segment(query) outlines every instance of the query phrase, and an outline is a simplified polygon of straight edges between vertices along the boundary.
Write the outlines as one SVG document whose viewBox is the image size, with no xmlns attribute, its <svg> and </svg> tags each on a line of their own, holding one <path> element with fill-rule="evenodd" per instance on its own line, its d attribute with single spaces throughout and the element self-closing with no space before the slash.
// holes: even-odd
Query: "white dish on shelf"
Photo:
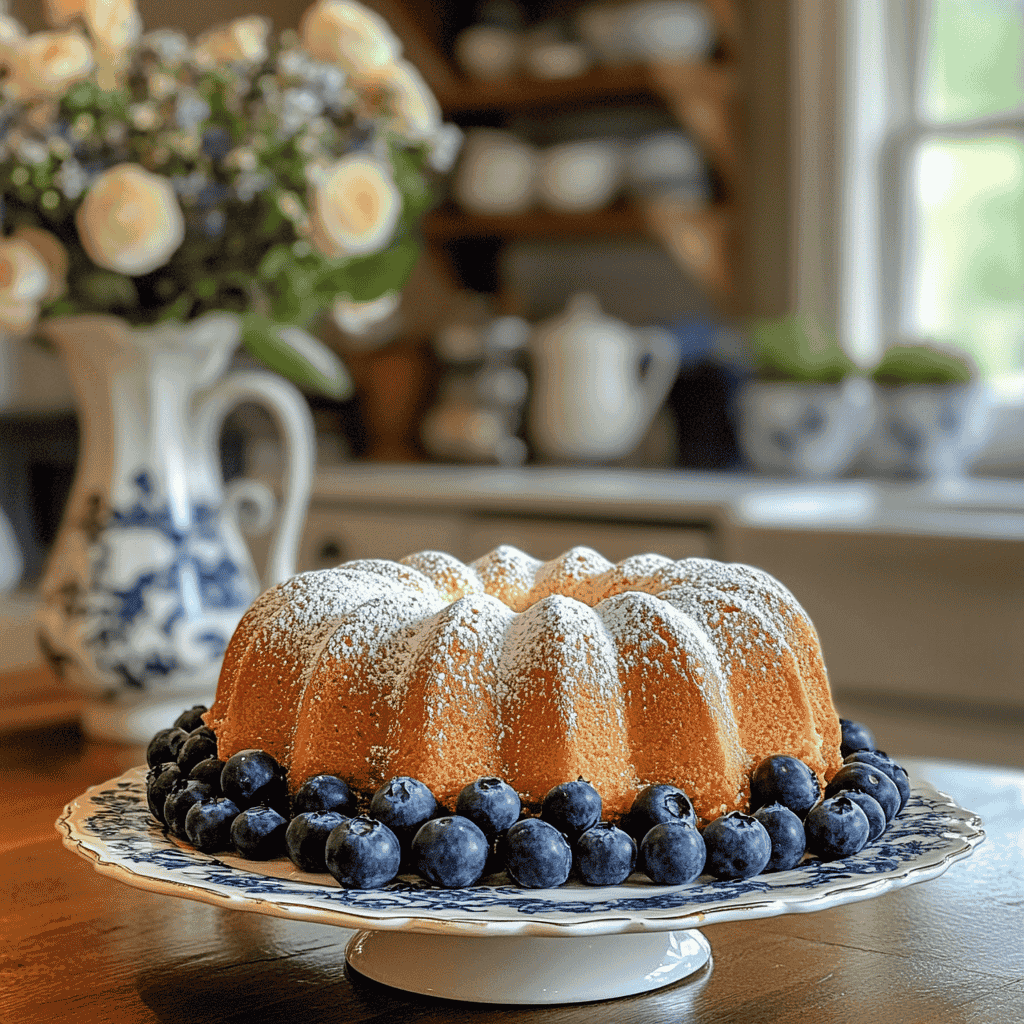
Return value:
<svg viewBox="0 0 1024 1024">
<path fill-rule="evenodd" d="M 149 815 L 145 792 L 145 768 L 137 768 L 89 790 L 68 804 L 55 825 L 65 845 L 107 876 L 140 889 L 273 916 L 360 929 L 345 952 L 352 967 L 375 980 L 412 992 L 470 1001 L 522 1004 L 585 1002 L 652 990 L 686 978 L 699 985 L 707 976 L 712 950 L 695 926 L 822 910 L 873 897 L 937 876 L 969 853 L 984 837 L 979 818 L 924 782 L 916 782 L 907 806 L 877 842 L 853 857 L 830 863 L 808 858 L 794 870 L 730 883 L 704 876 L 689 886 L 656 886 L 637 874 L 618 887 L 590 888 L 573 882 L 554 890 L 520 890 L 498 874 L 471 888 L 449 890 L 431 887 L 408 875 L 379 890 L 346 890 L 329 876 L 304 874 L 284 859 L 256 864 L 230 854 L 206 855 L 171 838 Z"/>
<path fill-rule="evenodd" d="M 557 144 L 549 147 L 540 154 L 537 173 L 537 190 L 541 202 L 550 209 L 561 212 L 574 213 L 592 212 L 604 208 L 613 200 L 621 185 L 624 162 L 623 146 L 616 139 L 595 139 Z"/>
</svg>

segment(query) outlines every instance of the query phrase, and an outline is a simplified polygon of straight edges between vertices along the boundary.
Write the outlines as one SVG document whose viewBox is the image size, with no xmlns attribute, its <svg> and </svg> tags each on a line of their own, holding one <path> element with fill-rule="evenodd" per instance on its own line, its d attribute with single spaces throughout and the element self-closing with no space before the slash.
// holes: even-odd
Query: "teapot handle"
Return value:
<svg viewBox="0 0 1024 1024">
<path fill-rule="evenodd" d="M 650 360 L 646 371 L 641 379 L 640 385 L 645 394 L 648 413 L 652 416 L 665 400 L 675 381 L 682 359 L 682 354 L 680 346 L 669 332 L 659 327 L 638 328 L 635 333 L 638 341 L 638 355 L 641 360 L 647 355 Z"/>
<path fill-rule="evenodd" d="M 207 392 L 196 414 L 196 431 L 207 444 L 206 450 L 214 450 L 225 418 L 232 408 L 245 401 L 257 403 L 268 409 L 276 422 L 285 445 L 285 466 L 284 495 L 278 529 L 271 545 L 263 575 L 262 585 L 265 590 L 295 574 L 298 549 L 312 488 L 315 458 L 315 437 L 312 416 L 304 397 L 296 387 L 276 374 L 257 369 L 232 370 Z"/>
</svg>

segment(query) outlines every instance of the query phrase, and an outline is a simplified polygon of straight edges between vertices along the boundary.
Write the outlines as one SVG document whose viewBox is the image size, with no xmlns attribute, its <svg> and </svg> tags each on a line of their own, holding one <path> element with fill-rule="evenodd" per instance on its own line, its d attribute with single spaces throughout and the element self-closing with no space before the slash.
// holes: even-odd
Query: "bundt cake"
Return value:
<svg viewBox="0 0 1024 1024">
<path fill-rule="evenodd" d="M 797 601 L 776 579 L 754 568 L 698 558 L 677 561 L 647 553 L 612 564 L 590 548 L 577 547 L 545 563 L 509 546 L 502 546 L 467 565 L 442 552 L 419 552 L 399 561 L 363 560 L 296 576 L 262 594 L 242 619 L 226 651 L 215 703 L 205 717 L 216 732 L 221 759 L 245 748 L 263 748 L 287 767 L 293 790 L 309 775 L 329 771 L 368 794 L 393 775 L 417 776 L 451 807 L 463 785 L 482 775 L 499 775 L 516 787 L 527 804 L 538 803 L 552 786 L 583 775 L 600 791 L 608 818 L 625 813 L 639 789 L 653 782 L 683 787 L 705 820 L 746 805 L 749 772 L 764 757 L 778 752 L 797 756 L 826 781 L 841 767 L 841 734 L 815 629 Z"/>
</svg>

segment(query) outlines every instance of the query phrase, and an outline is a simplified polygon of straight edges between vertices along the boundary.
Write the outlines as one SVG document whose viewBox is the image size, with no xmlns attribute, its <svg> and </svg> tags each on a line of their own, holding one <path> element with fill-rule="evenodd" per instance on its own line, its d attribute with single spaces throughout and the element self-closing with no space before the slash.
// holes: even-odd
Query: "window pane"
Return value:
<svg viewBox="0 0 1024 1024">
<path fill-rule="evenodd" d="M 925 118 L 938 121 L 958 121 L 1002 112 L 1024 105 L 1024 0 L 930 0 L 926 8 L 926 42 L 922 72 L 922 105 Z"/>
<path fill-rule="evenodd" d="M 972 355 L 986 376 L 1024 370 L 1024 140 L 1000 136 L 972 140 L 936 138 L 919 146 L 911 175 L 914 229 L 908 263 L 911 270 L 907 327 L 917 335 L 959 345 Z"/>
</svg>

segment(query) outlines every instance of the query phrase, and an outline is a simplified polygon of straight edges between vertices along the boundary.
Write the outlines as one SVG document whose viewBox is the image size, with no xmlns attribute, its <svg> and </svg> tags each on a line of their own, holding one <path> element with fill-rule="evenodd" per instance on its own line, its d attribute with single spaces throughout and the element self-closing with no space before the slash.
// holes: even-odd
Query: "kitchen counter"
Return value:
<svg viewBox="0 0 1024 1024">
<path fill-rule="evenodd" d="M 472 509 L 476 512 L 640 521 L 733 523 L 791 529 L 821 529 L 1024 541 L 1024 480 L 970 479 L 942 484 L 855 479 L 823 482 L 788 481 L 745 474 L 687 471 L 565 468 L 535 466 L 516 468 L 350 463 L 318 470 L 313 502 L 440 511 Z"/>
</svg>

